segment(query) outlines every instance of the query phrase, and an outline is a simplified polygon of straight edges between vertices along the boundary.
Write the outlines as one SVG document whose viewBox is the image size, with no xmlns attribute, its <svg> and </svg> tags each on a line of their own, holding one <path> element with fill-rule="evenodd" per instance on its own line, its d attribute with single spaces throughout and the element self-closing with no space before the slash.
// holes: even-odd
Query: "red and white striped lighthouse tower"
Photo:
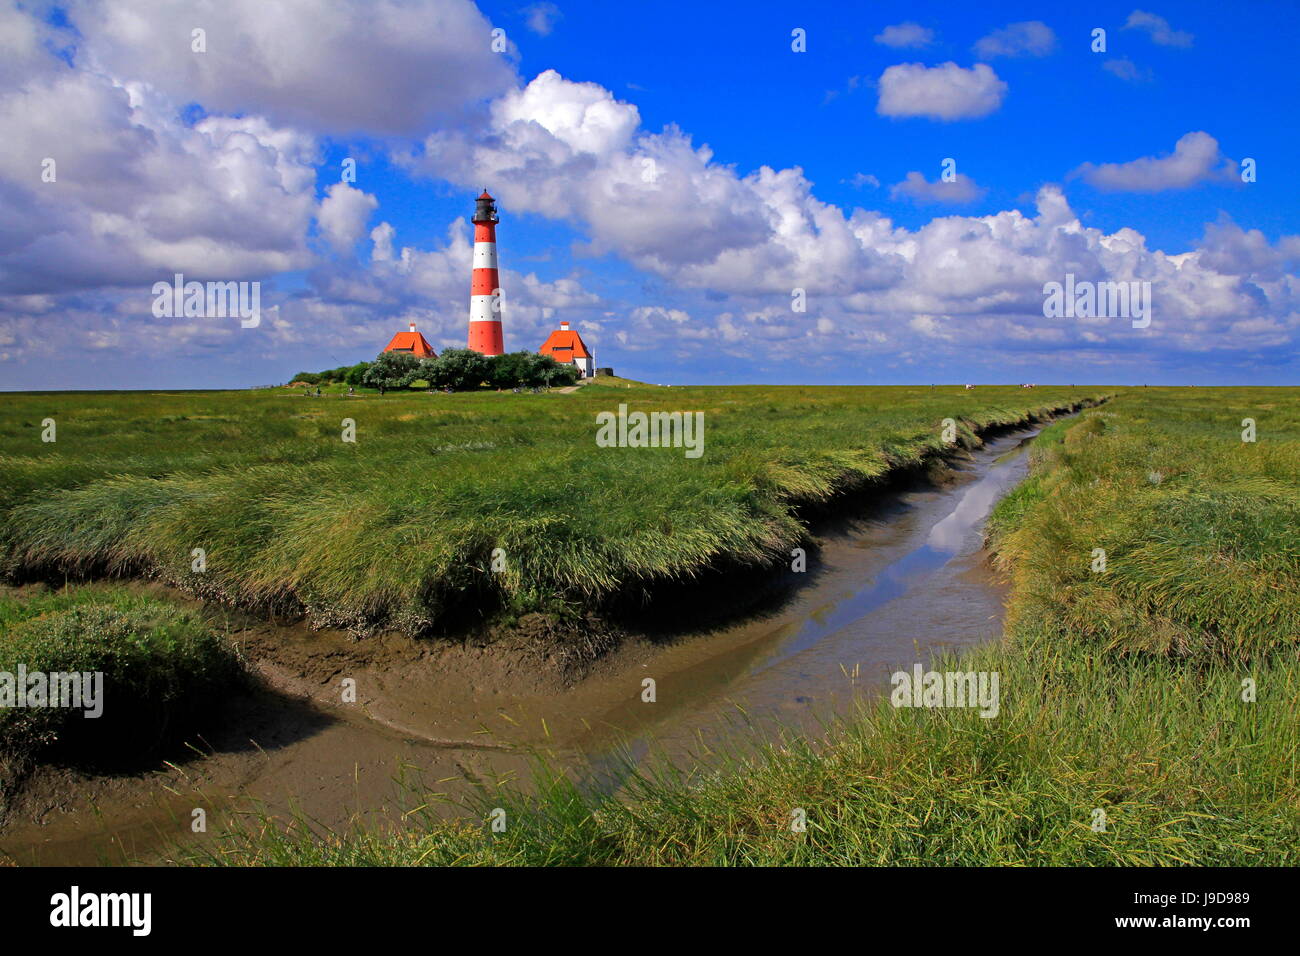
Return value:
<svg viewBox="0 0 1300 956">
<path fill-rule="evenodd" d="M 501 316 L 500 291 L 496 249 L 495 226 L 498 221 L 494 200 L 485 189 L 477 200 L 473 221 L 475 230 L 468 339 L 468 348 L 486 355 L 501 355 L 504 351 Z"/>
</svg>

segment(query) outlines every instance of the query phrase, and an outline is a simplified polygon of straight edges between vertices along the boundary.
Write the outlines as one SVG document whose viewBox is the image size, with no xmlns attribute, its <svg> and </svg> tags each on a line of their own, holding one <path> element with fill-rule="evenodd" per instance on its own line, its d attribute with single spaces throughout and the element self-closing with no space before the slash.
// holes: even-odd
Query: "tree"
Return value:
<svg viewBox="0 0 1300 956">
<path fill-rule="evenodd" d="M 435 360 L 425 362 L 420 375 L 429 381 L 431 387 L 449 387 L 456 391 L 477 388 L 490 377 L 492 370 L 492 360 L 478 352 L 467 349 L 447 349 Z"/>
<path fill-rule="evenodd" d="M 530 387 L 542 387 L 570 385 L 577 381 L 579 374 L 577 367 L 569 363 L 560 364 L 550 356 L 537 353 L 528 353 L 528 364 L 523 384 Z"/>
<path fill-rule="evenodd" d="M 362 384 L 386 390 L 408 388 L 411 382 L 419 377 L 421 361 L 410 352 L 383 352 L 369 366 L 362 375 Z"/>
<path fill-rule="evenodd" d="M 355 387 L 364 385 L 364 378 L 366 371 L 370 368 L 371 364 L 363 361 L 347 369 L 344 375 L 344 381 L 347 385 Z"/>
<path fill-rule="evenodd" d="M 427 381 L 430 389 L 434 390 L 444 387 L 445 383 L 441 380 L 443 376 L 443 369 L 436 358 L 422 358 L 415 377 Z"/>
<path fill-rule="evenodd" d="M 582 376 L 576 365 L 568 363 L 554 363 L 555 367 L 548 384 L 554 387 L 564 387 L 576 384 Z"/>
<path fill-rule="evenodd" d="M 524 351 L 502 354 L 492 359 L 490 372 L 488 380 L 490 385 L 499 388 L 513 388 L 527 383 L 529 370 L 532 366 L 531 359 L 534 354 Z"/>
</svg>

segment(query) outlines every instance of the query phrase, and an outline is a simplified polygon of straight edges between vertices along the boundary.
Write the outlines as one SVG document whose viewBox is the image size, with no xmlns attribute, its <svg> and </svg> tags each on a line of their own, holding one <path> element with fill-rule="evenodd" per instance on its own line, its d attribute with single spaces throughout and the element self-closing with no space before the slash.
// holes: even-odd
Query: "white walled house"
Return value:
<svg viewBox="0 0 1300 956">
<path fill-rule="evenodd" d="M 584 379 L 594 375 L 594 357 L 581 338 L 577 331 L 572 329 L 566 320 L 560 324 L 560 328 L 552 332 L 539 350 L 539 354 L 550 355 L 556 362 L 574 364 Z"/>
</svg>

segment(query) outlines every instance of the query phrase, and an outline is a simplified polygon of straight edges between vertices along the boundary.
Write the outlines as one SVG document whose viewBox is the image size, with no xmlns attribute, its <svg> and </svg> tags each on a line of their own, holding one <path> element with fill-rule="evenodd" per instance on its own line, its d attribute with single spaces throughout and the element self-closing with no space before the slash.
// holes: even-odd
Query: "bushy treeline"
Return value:
<svg viewBox="0 0 1300 956">
<path fill-rule="evenodd" d="M 361 362 L 351 366 L 344 366 L 319 372 L 300 372 L 291 379 L 291 383 L 304 383 L 309 385 L 346 384 L 357 386 L 362 384 L 361 378 L 371 363 Z"/>
<path fill-rule="evenodd" d="M 387 391 L 408 389 L 420 382 L 432 389 L 470 390 L 484 386 L 499 388 L 568 386 L 575 383 L 580 375 L 574 365 L 559 363 L 549 356 L 527 351 L 520 351 L 497 356 L 487 356 L 469 349 L 448 349 L 436 358 L 419 358 L 408 352 L 383 352 L 372 362 L 364 362 L 318 373 L 299 373 L 292 381 L 315 385 L 341 383 L 356 387 L 370 387 Z"/>
</svg>

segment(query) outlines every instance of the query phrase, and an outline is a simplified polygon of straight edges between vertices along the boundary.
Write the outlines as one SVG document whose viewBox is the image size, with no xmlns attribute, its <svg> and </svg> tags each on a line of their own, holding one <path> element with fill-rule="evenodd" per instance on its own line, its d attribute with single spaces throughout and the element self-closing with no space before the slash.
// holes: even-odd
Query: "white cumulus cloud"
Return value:
<svg viewBox="0 0 1300 956">
<path fill-rule="evenodd" d="M 1227 182 L 1232 180 L 1235 163 L 1221 154 L 1217 139 L 1202 131 L 1188 132 L 1178 140 L 1172 154 L 1159 157 L 1144 157 L 1124 163 L 1084 164 L 1073 172 L 1098 188 L 1115 191 L 1155 192 L 1172 189 L 1184 189 L 1209 181 Z"/>
<path fill-rule="evenodd" d="M 279 0 L 149 0 L 73 0 L 69 13 L 81 36 L 78 55 L 98 71 L 145 81 L 180 102 L 200 102 L 209 110 L 257 112 L 273 121 L 319 132 L 417 133 L 432 121 L 457 116 L 483 99 L 495 96 L 514 83 L 512 61 L 491 51 L 491 24 L 470 0 Z M 206 52 L 193 51 L 192 30 L 203 29 Z"/>
<path fill-rule="evenodd" d="M 1165 18 L 1142 10 L 1133 10 L 1122 29 L 1137 29 L 1147 32 L 1153 41 L 1159 45 L 1182 47 L 1190 47 L 1195 39 L 1191 33 L 1173 29 Z"/>
<path fill-rule="evenodd" d="M 966 70 L 951 61 L 935 67 L 927 67 L 920 63 L 900 64 L 888 67 L 879 78 L 877 113 L 892 117 L 923 117 L 947 121 L 976 118 L 988 115 L 999 108 L 1008 88 L 990 66 L 980 63 Z"/>
<path fill-rule="evenodd" d="M 911 171 L 906 176 L 904 180 L 892 186 L 890 190 L 891 199 L 905 198 L 921 204 L 933 203 L 961 205 L 971 203 L 983 196 L 985 191 L 968 176 L 958 173 L 952 181 L 937 180 L 932 182 L 927 180 L 921 172 Z"/>
<path fill-rule="evenodd" d="M 525 8 L 524 12 L 528 29 L 540 36 L 548 36 L 553 31 L 555 22 L 562 17 L 561 11 L 554 3 L 546 2 L 536 2 Z"/>
<path fill-rule="evenodd" d="M 1001 56 L 1006 57 L 1032 56 L 1039 57 L 1048 55 L 1056 49 L 1056 35 L 1043 21 L 1023 21 L 1012 23 L 1001 29 L 994 31 L 977 41 L 974 48 L 977 55 L 982 59 L 990 59 Z"/>
<path fill-rule="evenodd" d="M 1149 81 L 1152 77 L 1151 71 L 1140 68 L 1133 61 L 1126 57 L 1108 59 L 1102 63 L 1102 68 L 1116 77 L 1127 82 L 1140 82 Z"/>
<path fill-rule="evenodd" d="M 369 217 L 379 205 L 377 198 L 340 181 L 328 187 L 326 197 L 321 201 L 317 219 L 322 233 L 335 250 L 344 254 L 348 253 L 363 234 Z"/>
<path fill-rule="evenodd" d="M 926 46 L 934 42 L 935 35 L 933 30 L 922 26 L 914 22 L 907 22 L 886 27 L 873 38 L 876 43 L 895 48 L 917 48 Z"/>
<path fill-rule="evenodd" d="M 22 86 L 0 93 L 0 205 L 7 211 L 0 226 L 0 291 L 42 292 L 148 283 L 174 272 L 233 279 L 304 267 L 312 261 L 305 239 L 314 211 L 315 164 L 320 150 L 312 136 L 272 125 L 260 117 L 235 118 L 211 116 L 187 127 L 173 108 L 147 87 L 68 67 L 48 56 Z"/>
</svg>

